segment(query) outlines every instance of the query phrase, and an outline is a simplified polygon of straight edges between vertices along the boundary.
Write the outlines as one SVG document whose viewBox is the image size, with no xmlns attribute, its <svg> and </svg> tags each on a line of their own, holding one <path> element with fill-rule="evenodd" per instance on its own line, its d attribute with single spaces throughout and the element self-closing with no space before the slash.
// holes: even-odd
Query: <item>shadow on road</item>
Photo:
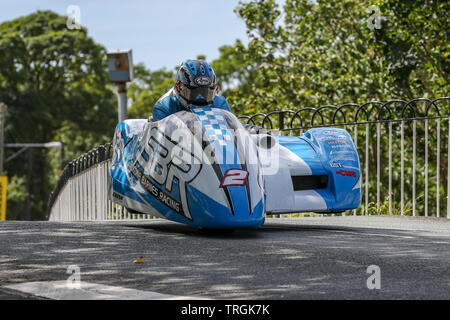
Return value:
<svg viewBox="0 0 450 320">
<path fill-rule="evenodd" d="M 343 220 L 319 219 L 287 221 L 271 220 L 259 229 L 242 229 L 229 233 L 216 230 L 207 230 L 163 220 L 64 223 L 44 222 L 7 222 L 0 225 L 0 284 L 40 281 L 67 280 L 67 266 L 76 265 L 80 267 L 83 281 L 178 295 L 231 299 L 348 299 L 448 298 L 450 278 L 448 271 L 450 235 L 443 227 L 435 231 L 436 226 L 442 226 L 442 222 L 426 224 L 419 220 L 402 220 L 373 218 L 369 219 Z M 382 271 L 382 291 L 372 291 L 367 288 L 367 269 L 371 265 L 378 265 Z M 133 263 L 139 257 L 145 258 L 141 263 Z"/>
<path fill-rule="evenodd" d="M 225 229 L 215 229 L 203 228 L 164 221 L 159 222 L 145 223 L 140 222 L 136 224 L 129 223 L 121 224 L 121 226 L 159 232 L 167 234 L 173 234 L 189 236 L 200 237 L 223 239 L 248 239 L 264 237 L 265 234 L 271 234 L 291 232 L 296 232 L 300 233 L 307 232 L 330 232 L 334 231 L 361 232 L 361 228 L 355 228 L 335 226 L 317 226 L 313 225 L 283 224 L 270 223 L 257 228 Z"/>
<path fill-rule="evenodd" d="M 121 226 L 141 229 L 150 231 L 154 231 L 166 234 L 174 234 L 187 236 L 211 238 L 220 239 L 227 239 L 232 238 L 237 239 L 241 239 L 258 238 L 261 229 L 209 229 L 175 223 L 169 223 L 166 221 L 161 221 L 160 223 L 142 224 L 144 223 L 134 224 L 125 224 Z"/>
</svg>

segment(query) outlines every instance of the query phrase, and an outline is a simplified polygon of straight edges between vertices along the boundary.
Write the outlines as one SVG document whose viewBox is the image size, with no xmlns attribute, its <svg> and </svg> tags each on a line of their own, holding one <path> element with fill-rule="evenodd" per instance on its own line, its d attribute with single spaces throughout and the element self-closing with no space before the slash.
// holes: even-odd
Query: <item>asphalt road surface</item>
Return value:
<svg viewBox="0 0 450 320">
<path fill-rule="evenodd" d="M 258 230 L 238 230 L 231 234 L 211 234 L 192 227 L 163 220 L 143 221 L 80 222 L 74 223 L 0 221 L 0 299 L 34 299 L 39 297 L 8 289 L 4 286 L 40 281 L 65 281 L 69 276 L 66 272 L 69 265 L 78 265 L 82 282 L 153 292 L 161 294 L 216 299 L 450 299 L 450 219 L 395 217 L 375 217 L 340 217 L 267 219 L 266 224 Z M 380 272 L 380 289 L 368 289 L 367 280 L 373 274 L 366 271 L 370 265 L 378 265 Z M 145 257 L 141 263 L 133 263 L 139 257 Z"/>
</svg>

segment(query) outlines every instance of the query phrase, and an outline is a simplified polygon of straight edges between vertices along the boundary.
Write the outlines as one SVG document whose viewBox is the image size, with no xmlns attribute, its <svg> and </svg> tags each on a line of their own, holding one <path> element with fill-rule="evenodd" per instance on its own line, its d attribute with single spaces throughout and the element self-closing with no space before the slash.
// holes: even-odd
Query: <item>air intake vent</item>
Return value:
<svg viewBox="0 0 450 320">
<path fill-rule="evenodd" d="M 310 175 L 306 176 L 291 176 L 293 184 L 294 190 L 297 191 L 303 190 L 318 189 L 322 189 L 327 187 L 328 181 L 328 176 L 326 175 Z"/>
</svg>

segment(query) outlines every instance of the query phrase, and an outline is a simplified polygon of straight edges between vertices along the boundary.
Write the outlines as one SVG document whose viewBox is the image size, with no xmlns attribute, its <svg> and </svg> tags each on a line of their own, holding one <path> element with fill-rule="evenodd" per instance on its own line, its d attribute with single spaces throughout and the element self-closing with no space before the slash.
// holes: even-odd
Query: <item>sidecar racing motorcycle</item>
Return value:
<svg viewBox="0 0 450 320">
<path fill-rule="evenodd" d="M 335 128 L 314 128 L 299 136 L 276 136 L 246 127 L 231 112 L 209 107 L 194 107 L 190 110 L 180 111 L 156 122 L 151 119 L 130 119 L 119 123 L 115 129 L 109 184 L 111 200 L 135 213 L 149 214 L 182 223 L 212 229 L 256 228 L 264 223 L 266 214 L 275 214 L 305 212 L 336 213 L 358 208 L 361 201 L 361 181 L 359 157 L 353 141 L 346 130 Z"/>
</svg>

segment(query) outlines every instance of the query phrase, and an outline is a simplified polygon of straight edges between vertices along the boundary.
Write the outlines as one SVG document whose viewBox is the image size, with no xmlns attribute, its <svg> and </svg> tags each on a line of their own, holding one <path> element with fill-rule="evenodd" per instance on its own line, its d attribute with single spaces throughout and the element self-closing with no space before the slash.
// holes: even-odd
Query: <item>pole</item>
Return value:
<svg viewBox="0 0 450 320">
<path fill-rule="evenodd" d="M 61 141 L 60 157 L 61 163 L 61 170 L 65 169 L 64 168 L 65 162 L 65 141 L 64 139 L 62 140 Z"/>
<path fill-rule="evenodd" d="M 3 175 L 4 152 L 4 127 L 6 116 L 6 111 L 7 107 L 5 103 L 0 103 L 0 176 Z"/>
<path fill-rule="evenodd" d="M 31 220 L 31 193 L 32 173 L 32 167 L 33 161 L 32 156 L 32 148 L 28 148 L 28 165 L 27 188 L 27 195 L 25 209 L 23 217 L 21 220 L 23 220 L 27 221 Z"/>
<path fill-rule="evenodd" d="M 127 91 L 126 84 L 124 81 L 123 83 L 119 83 L 117 84 L 118 104 L 118 118 L 119 122 L 121 122 L 127 119 Z"/>
</svg>

